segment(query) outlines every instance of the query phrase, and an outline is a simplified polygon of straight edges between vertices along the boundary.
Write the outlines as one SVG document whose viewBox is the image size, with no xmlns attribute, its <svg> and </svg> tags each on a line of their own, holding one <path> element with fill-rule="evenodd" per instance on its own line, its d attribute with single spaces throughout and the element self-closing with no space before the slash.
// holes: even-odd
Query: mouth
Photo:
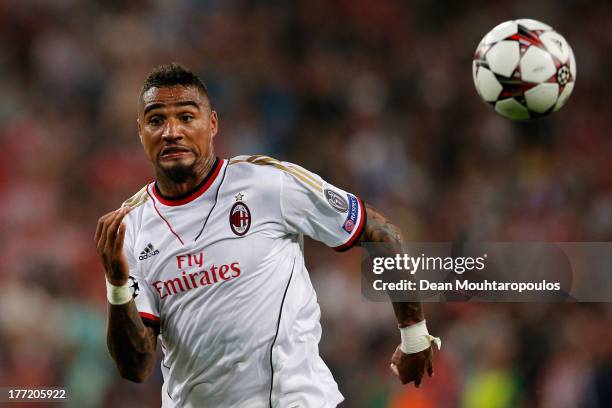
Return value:
<svg viewBox="0 0 612 408">
<path fill-rule="evenodd" d="M 192 152 L 189 148 L 181 146 L 167 146 L 162 149 L 159 155 L 159 159 L 171 159 L 183 157 L 192 154 Z"/>
</svg>

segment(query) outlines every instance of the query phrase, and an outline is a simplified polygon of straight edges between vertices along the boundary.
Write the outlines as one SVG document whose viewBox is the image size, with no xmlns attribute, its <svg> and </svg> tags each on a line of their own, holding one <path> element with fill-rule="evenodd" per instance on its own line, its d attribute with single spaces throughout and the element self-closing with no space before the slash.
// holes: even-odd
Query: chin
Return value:
<svg viewBox="0 0 612 408">
<path fill-rule="evenodd" d="M 158 163 L 158 171 L 160 171 L 173 181 L 177 183 L 183 182 L 195 176 L 194 166 L 194 162 L 190 161 L 190 163 L 179 162 L 165 163 Z"/>
</svg>

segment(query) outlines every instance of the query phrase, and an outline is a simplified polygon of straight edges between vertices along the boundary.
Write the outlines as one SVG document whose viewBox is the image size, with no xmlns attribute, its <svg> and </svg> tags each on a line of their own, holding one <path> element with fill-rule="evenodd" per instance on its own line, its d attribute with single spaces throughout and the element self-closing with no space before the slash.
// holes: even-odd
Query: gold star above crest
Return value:
<svg viewBox="0 0 612 408">
<path fill-rule="evenodd" d="M 235 200 L 238 201 L 242 201 L 244 196 L 242 193 L 238 193 L 235 197 Z"/>
</svg>

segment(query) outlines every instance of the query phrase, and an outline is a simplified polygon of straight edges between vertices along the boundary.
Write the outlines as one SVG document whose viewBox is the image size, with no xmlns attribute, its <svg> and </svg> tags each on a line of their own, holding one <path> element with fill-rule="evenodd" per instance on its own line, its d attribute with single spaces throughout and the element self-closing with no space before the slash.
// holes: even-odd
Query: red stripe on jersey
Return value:
<svg viewBox="0 0 612 408">
<path fill-rule="evenodd" d="M 170 199 L 162 197 L 157 190 L 157 187 L 153 188 L 153 193 L 158 201 L 163 204 L 169 206 L 178 206 L 186 204 L 191 202 L 199 197 L 205 193 L 215 180 L 219 173 L 225 161 L 224 159 L 222 160 L 217 159 L 215 164 L 212 170 L 208 174 L 205 178 L 203 183 L 197 190 L 190 194 L 186 197 L 178 199 Z"/>
<path fill-rule="evenodd" d="M 142 318 L 150 320 L 155 322 L 159 322 L 160 320 L 160 318 L 152 314 L 144 312 L 139 312 L 139 314 Z"/>
<path fill-rule="evenodd" d="M 365 226 L 366 216 L 363 201 L 358 198 L 360 209 L 360 219 L 358 227 L 355 232 L 349 240 L 344 244 L 333 248 L 336 250 L 340 252 L 345 251 L 351 248 L 355 244 L 357 240 L 361 235 Z"/>
<path fill-rule="evenodd" d="M 155 315 L 143 312 L 139 312 L 139 316 L 140 315 L 145 326 L 151 327 L 154 331 L 155 335 L 159 335 L 160 331 L 160 321 L 159 317 L 155 316 Z"/>
<path fill-rule="evenodd" d="M 171 232 L 180 242 L 184 247 L 184 243 L 180 236 L 174 231 L 171 225 L 168 221 L 161 213 L 157 207 L 155 200 L 151 197 L 152 199 L 153 206 L 156 211 L 158 215 L 166 224 Z M 147 186 L 147 193 L 150 197 L 151 193 L 149 191 L 149 186 Z"/>
</svg>

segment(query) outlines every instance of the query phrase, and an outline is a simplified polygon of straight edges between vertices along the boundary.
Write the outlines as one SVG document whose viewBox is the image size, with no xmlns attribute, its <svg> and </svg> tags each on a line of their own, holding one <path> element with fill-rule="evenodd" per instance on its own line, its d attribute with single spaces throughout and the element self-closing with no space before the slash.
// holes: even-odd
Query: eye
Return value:
<svg viewBox="0 0 612 408">
<path fill-rule="evenodd" d="M 184 114 L 180 116 L 180 120 L 183 122 L 189 122 L 194 119 L 193 115 L 189 114 Z"/>
<path fill-rule="evenodd" d="M 163 123 L 163 119 L 161 116 L 157 116 L 157 115 L 149 118 L 148 123 L 155 126 L 161 125 Z"/>
</svg>

